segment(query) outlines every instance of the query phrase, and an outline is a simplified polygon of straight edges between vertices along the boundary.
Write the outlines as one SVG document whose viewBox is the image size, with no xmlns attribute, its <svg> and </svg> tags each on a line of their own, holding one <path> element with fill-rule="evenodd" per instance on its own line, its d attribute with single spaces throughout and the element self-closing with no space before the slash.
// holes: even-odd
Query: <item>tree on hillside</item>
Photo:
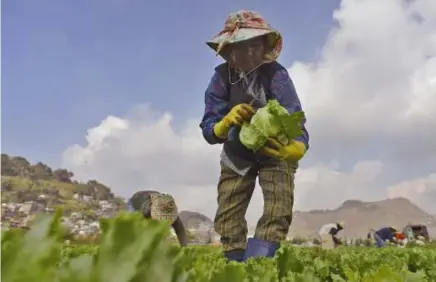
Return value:
<svg viewBox="0 0 436 282">
<path fill-rule="evenodd" d="M 6 179 L 2 178 L 1 183 L 1 188 L 3 192 L 8 192 L 13 190 L 13 183 L 10 179 Z"/>
<path fill-rule="evenodd" d="M 81 195 L 93 196 L 93 188 L 87 184 L 83 183 L 74 182 L 73 185 L 74 183 L 75 192 Z"/>
<path fill-rule="evenodd" d="M 12 160 L 16 168 L 18 175 L 24 177 L 29 176 L 30 172 L 30 164 L 25 158 L 21 157 L 13 157 Z"/>
<path fill-rule="evenodd" d="M 1 175 L 4 176 L 15 176 L 15 172 L 11 161 L 9 156 L 5 154 L 1 154 Z"/>
<path fill-rule="evenodd" d="M 54 176 L 58 181 L 68 183 L 72 183 L 72 182 L 71 178 L 75 175 L 73 173 L 65 169 L 56 169 L 53 174 L 54 174 Z"/>
<path fill-rule="evenodd" d="M 30 166 L 31 176 L 32 179 L 43 180 L 49 180 L 53 178 L 54 176 L 53 174 L 53 170 L 47 165 L 41 162 L 36 163 L 38 164 L 32 165 Z"/>
<path fill-rule="evenodd" d="M 108 187 L 102 184 L 95 180 L 91 180 L 86 183 L 93 189 L 93 194 L 96 199 L 101 200 L 109 200 L 114 198 L 114 195 Z"/>
<path fill-rule="evenodd" d="M 3 188 L 2 200 L 6 200 L 14 202 L 22 202 L 28 200 L 37 200 L 42 193 L 49 203 L 54 205 L 59 204 L 64 204 L 65 201 L 72 200 L 73 195 L 76 193 L 89 196 L 95 200 L 97 206 L 99 200 L 106 200 L 120 207 L 124 205 L 124 199 L 116 199 L 110 188 L 95 180 L 91 180 L 86 183 L 72 180 L 74 173 L 66 169 L 53 169 L 42 161 L 32 165 L 24 157 L 13 157 L 6 154 L 1 154 L 1 160 L 2 190 Z"/>
<path fill-rule="evenodd" d="M 31 174 L 29 170 L 30 164 L 25 158 L 21 157 L 11 157 L 6 154 L 1 154 L 1 175 L 4 176 L 14 176 L 27 177 Z"/>
</svg>

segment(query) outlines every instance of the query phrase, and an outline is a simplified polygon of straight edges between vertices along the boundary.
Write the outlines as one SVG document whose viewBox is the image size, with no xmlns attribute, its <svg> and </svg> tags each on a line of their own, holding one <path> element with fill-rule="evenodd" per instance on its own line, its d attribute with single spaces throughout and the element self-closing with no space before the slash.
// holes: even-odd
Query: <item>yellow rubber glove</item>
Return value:
<svg viewBox="0 0 436 282">
<path fill-rule="evenodd" d="M 214 132 L 216 136 L 222 139 L 226 139 L 231 127 L 236 125 L 241 126 L 245 121 L 249 121 L 252 116 L 254 115 L 255 111 L 250 105 L 246 104 L 238 104 L 232 108 L 228 114 L 219 122 L 215 124 L 214 128 Z"/>
<path fill-rule="evenodd" d="M 272 138 L 269 138 L 267 144 L 261 151 L 265 155 L 274 158 L 282 160 L 292 160 L 297 161 L 301 159 L 305 155 L 306 151 L 306 147 L 304 143 L 299 141 L 291 141 L 288 145 L 284 145 L 278 141 Z"/>
</svg>

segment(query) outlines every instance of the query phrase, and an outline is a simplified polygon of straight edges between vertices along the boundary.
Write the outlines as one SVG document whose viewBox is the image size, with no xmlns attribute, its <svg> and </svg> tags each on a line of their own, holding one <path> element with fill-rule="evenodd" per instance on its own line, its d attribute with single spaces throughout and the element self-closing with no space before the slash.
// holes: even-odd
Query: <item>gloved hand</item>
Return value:
<svg viewBox="0 0 436 282">
<path fill-rule="evenodd" d="M 252 116 L 254 115 L 255 111 L 250 105 L 246 104 L 239 104 L 234 106 L 230 111 L 220 122 L 216 123 L 213 130 L 216 136 L 222 139 L 226 139 L 231 127 L 235 125 L 241 126 L 244 121 L 249 121 Z"/>
<path fill-rule="evenodd" d="M 306 147 L 304 143 L 299 141 L 291 141 L 288 145 L 284 145 L 275 139 L 269 138 L 267 143 L 265 147 L 260 152 L 270 157 L 282 160 L 292 160 L 297 161 L 301 159 L 305 155 L 306 151 Z"/>
</svg>

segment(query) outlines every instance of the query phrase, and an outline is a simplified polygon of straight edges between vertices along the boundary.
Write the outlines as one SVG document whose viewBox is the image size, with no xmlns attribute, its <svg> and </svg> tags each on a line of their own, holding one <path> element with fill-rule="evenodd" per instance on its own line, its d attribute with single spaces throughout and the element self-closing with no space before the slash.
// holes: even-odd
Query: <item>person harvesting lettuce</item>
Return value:
<svg viewBox="0 0 436 282">
<path fill-rule="evenodd" d="M 130 212 L 141 212 L 145 219 L 154 219 L 168 223 L 174 230 L 179 242 L 182 247 L 187 246 L 188 242 L 186 231 L 184 225 L 179 216 L 178 209 L 175 200 L 171 195 L 149 190 L 142 191 L 138 191 L 131 196 L 127 203 L 127 210 Z"/>
<path fill-rule="evenodd" d="M 217 66 L 205 93 L 205 113 L 200 125 L 205 139 L 209 144 L 224 144 L 221 156 L 221 173 L 218 185 L 218 206 L 214 222 L 216 232 L 221 235 L 221 242 L 227 260 L 244 261 L 251 257 L 261 256 L 272 257 L 280 246 L 280 241 L 285 239 L 292 221 L 292 211 L 294 199 L 294 176 L 298 166 L 298 162 L 305 154 L 308 148 L 309 135 L 304 126 L 305 118 L 301 116 L 302 108 L 292 81 L 284 67 L 276 62 L 282 47 L 282 38 L 280 33 L 272 28 L 258 13 L 250 11 L 239 11 L 229 15 L 226 20 L 224 29 L 207 44 L 227 62 Z M 254 190 L 257 176 L 265 199 L 263 214 L 258 222 L 254 237 L 246 241 L 247 229 L 245 214 Z M 276 113 L 272 115 L 278 119 L 280 130 L 274 134 L 265 132 L 258 124 L 254 126 L 251 118 L 259 117 L 266 108 L 268 113 L 285 109 L 285 113 Z M 296 123 L 299 129 L 294 129 Z M 240 137 L 244 140 L 242 144 Z"/>
</svg>

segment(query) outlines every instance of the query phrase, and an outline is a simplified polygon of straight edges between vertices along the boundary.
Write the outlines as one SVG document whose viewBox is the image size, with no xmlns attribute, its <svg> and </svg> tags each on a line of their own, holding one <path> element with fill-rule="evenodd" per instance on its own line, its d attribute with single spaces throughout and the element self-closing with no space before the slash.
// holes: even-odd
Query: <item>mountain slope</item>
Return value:
<svg viewBox="0 0 436 282">
<path fill-rule="evenodd" d="M 346 226 L 341 235 L 353 238 L 365 236 L 370 228 L 378 228 L 390 225 L 399 229 L 410 223 L 427 225 L 431 236 L 436 236 L 435 232 L 436 226 L 436 216 L 427 213 L 405 198 L 394 198 L 375 202 L 364 202 L 356 200 L 345 201 L 341 206 L 334 210 L 317 210 L 306 212 L 295 211 L 292 225 L 289 234 L 292 237 L 298 236 L 309 237 L 314 236 L 323 224 L 338 221 L 344 221 Z"/>
<path fill-rule="evenodd" d="M 206 226 L 213 227 L 213 221 L 209 218 L 201 213 L 189 211 L 180 211 L 179 215 L 182 221 L 187 228 L 193 228 L 197 229 L 203 227 L 201 226 Z"/>
</svg>

